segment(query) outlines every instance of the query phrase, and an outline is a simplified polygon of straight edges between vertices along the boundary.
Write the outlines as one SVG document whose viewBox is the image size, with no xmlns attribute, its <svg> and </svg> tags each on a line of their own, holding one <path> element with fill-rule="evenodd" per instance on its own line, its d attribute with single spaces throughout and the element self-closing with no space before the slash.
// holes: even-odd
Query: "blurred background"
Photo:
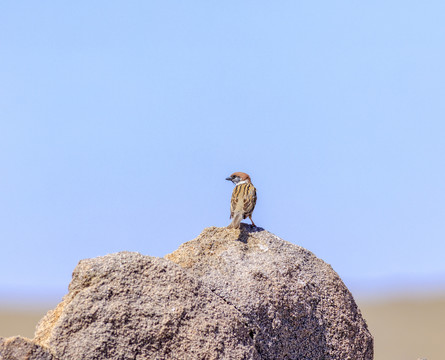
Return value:
<svg viewBox="0 0 445 360">
<path fill-rule="evenodd" d="M 9 0 L 0 3 L 0 336 L 22 335 L 32 337 L 37 321 L 60 301 L 66 291 L 74 268 L 79 260 L 124 250 L 162 257 L 196 236 L 207 226 L 227 226 L 232 185 L 223 179 L 237 170 L 249 173 L 259 194 L 253 218 L 256 224 L 293 243 L 305 247 L 333 266 L 355 297 L 375 338 L 376 359 L 437 359 L 445 354 L 445 166 L 445 66 L 445 3 L 439 1 L 309 2 L 223 1 L 150 1 L 40 2 Z"/>
</svg>

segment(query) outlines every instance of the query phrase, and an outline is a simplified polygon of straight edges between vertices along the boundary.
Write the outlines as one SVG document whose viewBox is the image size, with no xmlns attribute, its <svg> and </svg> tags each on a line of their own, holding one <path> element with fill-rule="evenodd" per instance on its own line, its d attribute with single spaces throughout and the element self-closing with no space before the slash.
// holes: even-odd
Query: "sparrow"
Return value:
<svg viewBox="0 0 445 360">
<path fill-rule="evenodd" d="M 250 176 L 248 174 L 241 172 L 234 172 L 231 176 L 226 178 L 226 180 L 231 181 L 235 184 L 231 199 L 231 203 L 230 218 L 233 219 L 227 228 L 239 228 L 241 221 L 247 217 L 252 221 L 252 225 L 256 227 L 252 219 L 252 213 L 256 204 L 257 197 L 256 193 L 256 189 L 251 182 Z"/>
</svg>

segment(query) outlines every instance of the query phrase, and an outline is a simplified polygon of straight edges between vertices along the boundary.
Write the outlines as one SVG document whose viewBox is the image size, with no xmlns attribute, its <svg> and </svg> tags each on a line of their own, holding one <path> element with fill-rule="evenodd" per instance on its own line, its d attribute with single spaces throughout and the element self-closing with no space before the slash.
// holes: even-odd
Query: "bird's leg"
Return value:
<svg viewBox="0 0 445 360">
<path fill-rule="evenodd" d="M 249 218 L 252 223 L 252 224 L 255 228 L 256 226 L 252 219 L 251 215 L 249 215 Z"/>
</svg>

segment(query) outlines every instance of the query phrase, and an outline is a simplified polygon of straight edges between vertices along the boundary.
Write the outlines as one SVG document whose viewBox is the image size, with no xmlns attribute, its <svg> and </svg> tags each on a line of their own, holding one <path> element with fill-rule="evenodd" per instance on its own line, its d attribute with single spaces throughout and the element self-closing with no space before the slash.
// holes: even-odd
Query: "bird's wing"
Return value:
<svg viewBox="0 0 445 360">
<path fill-rule="evenodd" d="M 246 215 L 251 215 L 255 207 L 257 198 L 256 191 L 255 187 L 251 184 L 245 184 L 248 185 L 245 192 L 243 209 Z"/>
<path fill-rule="evenodd" d="M 232 194 L 231 203 L 231 218 L 233 217 L 234 213 L 239 212 L 243 213 L 243 215 L 249 215 L 252 213 L 255 206 L 257 197 L 256 194 L 256 189 L 251 183 L 247 183 L 236 186 Z"/>
<path fill-rule="evenodd" d="M 230 217 L 231 218 L 233 218 L 235 210 L 236 210 L 239 199 L 239 191 L 238 186 L 235 186 L 235 187 L 232 194 L 231 200 Z"/>
</svg>

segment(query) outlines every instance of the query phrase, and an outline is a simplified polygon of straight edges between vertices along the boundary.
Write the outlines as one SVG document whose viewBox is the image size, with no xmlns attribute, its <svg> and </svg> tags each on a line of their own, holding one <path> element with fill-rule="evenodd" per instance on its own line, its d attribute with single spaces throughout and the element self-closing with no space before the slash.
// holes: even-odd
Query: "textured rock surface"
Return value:
<svg viewBox="0 0 445 360">
<path fill-rule="evenodd" d="M 207 228 L 195 239 L 180 246 L 178 250 L 165 257 L 180 265 L 200 279 L 216 294 L 232 305 L 244 315 L 252 333 L 260 359 L 373 359 L 373 339 L 351 294 L 331 266 L 319 259 L 305 249 L 287 242 L 264 230 L 243 225 L 242 230 L 229 230 L 225 228 Z"/>
<path fill-rule="evenodd" d="M 19 336 L 15 337 L 9 338 L 0 338 L 0 359 L 5 360 L 54 360 L 53 356 L 48 349 L 46 349 L 34 343 L 30 340 Z"/>
<path fill-rule="evenodd" d="M 81 261 L 74 271 L 68 293 L 57 307 L 46 315 L 39 324 L 33 342 L 22 338 L 0 339 L 0 359 L 41 359 L 45 360 L 100 359 L 279 359 L 369 360 L 373 358 L 373 340 L 351 294 L 331 267 L 305 249 L 287 242 L 264 230 L 243 225 L 240 230 L 221 228 L 207 228 L 195 239 L 184 244 L 176 251 L 162 259 L 126 252 Z"/>
<path fill-rule="evenodd" d="M 48 313 L 40 322 L 34 340 L 39 344 L 51 348 L 58 359 L 228 359 L 242 359 L 255 358 L 255 349 L 242 315 L 181 268 L 167 260 L 145 256 L 135 253 L 124 252 L 81 261 L 74 271 L 68 294 L 55 310 Z"/>
</svg>

